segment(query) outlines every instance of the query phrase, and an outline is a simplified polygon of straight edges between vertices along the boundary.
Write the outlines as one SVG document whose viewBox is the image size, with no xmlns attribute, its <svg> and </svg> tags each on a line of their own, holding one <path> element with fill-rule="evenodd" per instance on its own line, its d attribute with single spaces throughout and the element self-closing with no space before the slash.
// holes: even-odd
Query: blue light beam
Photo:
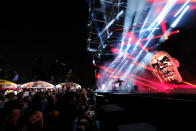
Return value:
<svg viewBox="0 0 196 131">
<path fill-rule="evenodd" d="M 113 20 L 108 23 L 108 25 L 106 25 L 106 27 L 102 30 L 100 34 L 102 35 L 115 21 L 121 16 L 119 15 L 122 15 L 124 11 L 122 10 Z"/>
<path fill-rule="evenodd" d="M 190 5 L 186 6 L 186 7 L 179 16 L 173 23 L 171 26 L 171 27 L 175 28 L 173 27 L 177 27 L 176 26 L 179 22 L 182 17 L 189 8 L 191 6 Z"/>
<path fill-rule="evenodd" d="M 180 13 L 189 2 L 191 0 L 187 0 L 179 10 L 174 16 L 175 17 Z"/>
</svg>

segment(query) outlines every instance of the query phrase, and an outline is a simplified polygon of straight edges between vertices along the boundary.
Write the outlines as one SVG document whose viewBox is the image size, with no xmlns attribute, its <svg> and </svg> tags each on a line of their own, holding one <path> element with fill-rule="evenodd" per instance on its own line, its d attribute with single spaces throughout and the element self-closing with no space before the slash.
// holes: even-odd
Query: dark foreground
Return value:
<svg viewBox="0 0 196 131">
<path fill-rule="evenodd" d="M 118 93 L 114 94 L 108 93 L 98 93 L 98 95 L 96 98 L 97 112 L 97 116 L 100 121 L 100 130 L 103 131 L 161 131 L 174 131 L 183 130 L 185 131 L 196 130 L 195 117 L 196 119 L 196 95 L 192 94 L 172 94 L 174 95 L 168 94 L 122 94 Z"/>
</svg>

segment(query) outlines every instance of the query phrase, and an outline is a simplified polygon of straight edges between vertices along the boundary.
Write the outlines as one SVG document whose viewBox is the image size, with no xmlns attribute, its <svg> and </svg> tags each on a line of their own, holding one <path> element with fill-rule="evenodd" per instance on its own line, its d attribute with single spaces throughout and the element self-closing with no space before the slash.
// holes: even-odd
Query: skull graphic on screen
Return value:
<svg viewBox="0 0 196 131">
<path fill-rule="evenodd" d="M 152 71 L 153 75 L 157 77 L 162 83 L 180 83 L 182 80 L 182 78 L 178 70 L 179 64 L 178 60 L 174 58 L 171 57 L 167 52 L 161 51 L 157 51 L 157 53 L 156 51 L 150 60 L 150 66 L 152 67 Z"/>
</svg>

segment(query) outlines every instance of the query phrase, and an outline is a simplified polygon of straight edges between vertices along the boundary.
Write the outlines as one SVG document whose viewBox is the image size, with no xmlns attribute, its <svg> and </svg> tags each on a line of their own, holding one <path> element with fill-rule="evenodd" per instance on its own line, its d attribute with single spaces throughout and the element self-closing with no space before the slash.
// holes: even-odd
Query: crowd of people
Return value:
<svg viewBox="0 0 196 131">
<path fill-rule="evenodd" d="M 25 88 L 16 90 L 16 92 L 6 93 L 5 94 L 6 90 L 0 90 L 0 131 L 51 131 L 56 130 L 77 131 L 97 131 L 96 124 L 94 106 L 94 94 L 92 89 L 87 89 L 83 88 L 81 89 L 71 90 L 71 88 L 63 86 L 62 88 L 43 89 L 29 88 Z"/>
</svg>

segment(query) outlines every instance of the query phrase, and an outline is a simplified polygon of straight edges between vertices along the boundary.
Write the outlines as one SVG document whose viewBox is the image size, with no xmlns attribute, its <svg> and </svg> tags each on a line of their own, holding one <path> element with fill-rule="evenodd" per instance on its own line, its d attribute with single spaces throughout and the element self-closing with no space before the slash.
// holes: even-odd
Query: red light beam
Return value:
<svg viewBox="0 0 196 131">
<path fill-rule="evenodd" d="M 168 39 L 167 31 L 165 22 L 164 19 L 161 23 L 161 25 L 162 31 L 165 36 L 165 39 Z"/>
</svg>

